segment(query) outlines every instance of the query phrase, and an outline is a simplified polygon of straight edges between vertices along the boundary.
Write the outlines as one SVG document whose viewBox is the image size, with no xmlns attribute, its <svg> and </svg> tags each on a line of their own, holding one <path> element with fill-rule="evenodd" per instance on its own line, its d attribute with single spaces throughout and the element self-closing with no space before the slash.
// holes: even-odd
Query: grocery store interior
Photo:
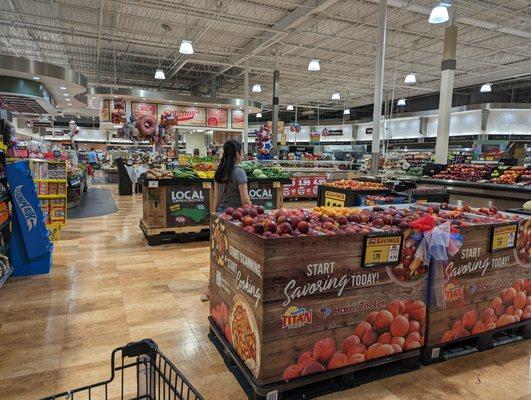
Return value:
<svg viewBox="0 0 531 400">
<path fill-rule="evenodd" d="M 469 398 L 531 400 L 531 0 L 92 0 L 0 0 L 0 399 L 106 399 L 273 400 L 318 399 L 445 400 Z"/>
</svg>

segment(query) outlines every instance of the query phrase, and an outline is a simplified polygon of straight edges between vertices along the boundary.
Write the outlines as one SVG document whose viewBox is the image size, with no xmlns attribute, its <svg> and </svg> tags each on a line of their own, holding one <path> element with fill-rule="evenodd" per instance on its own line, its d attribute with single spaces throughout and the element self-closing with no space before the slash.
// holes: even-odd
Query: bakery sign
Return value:
<svg viewBox="0 0 531 400">
<path fill-rule="evenodd" d="M 325 127 L 321 130 L 321 134 L 323 137 L 336 136 L 343 136 L 343 129 L 329 129 Z"/>
</svg>

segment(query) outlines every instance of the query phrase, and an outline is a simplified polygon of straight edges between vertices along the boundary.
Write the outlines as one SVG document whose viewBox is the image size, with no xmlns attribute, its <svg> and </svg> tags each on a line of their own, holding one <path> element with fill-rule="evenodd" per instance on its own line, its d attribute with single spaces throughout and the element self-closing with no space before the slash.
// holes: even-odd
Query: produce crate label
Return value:
<svg viewBox="0 0 531 400">
<path fill-rule="evenodd" d="M 167 226 L 171 227 L 180 226 L 203 225 L 208 224 L 210 208 L 210 195 L 209 191 L 201 186 L 195 185 L 191 186 L 167 187 L 166 197 L 167 205 Z"/>
<path fill-rule="evenodd" d="M 210 182 L 203 182 L 203 188 L 206 189 L 210 189 L 212 187 L 212 183 Z"/>
<path fill-rule="evenodd" d="M 278 208 L 277 199 L 277 189 L 270 186 L 265 188 L 265 185 L 254 188 L 250 187 L 248 190 L 250 200 L 253 205 L 258 205 L 262 206 L 265 210 L 269 211 Z"/>
<path fill-rule="evenodd" d="M 344 207 L 345 205 L 346 194 L 326 190 L 325 193 L 325 205 L 328 207 Z"/>
<path fill-rule="evenodd" d="M 365 240 L 363 260 L 363 267 L 369 267 L 379 265 L 389 265 L 389 266 L 398 264 L 400 258 L 402 243 L 402 235 L 388 235 L 382 236 L 367 236 Z"/>
<path fill-rule="evenodd" d="M 151 188 L 157 188 L 159 185 L 158 181 L 154 180 L 150 180 L 149 182 L 148 180 L 148 187 Z"/>
<path fill-rule="evenodd" d="M 511 248 L 514 248 L 516 244 L 517 224 L 511 224 L 493 227 L 491 237 L 491 251 L 494 252 Z"/>
</svg>

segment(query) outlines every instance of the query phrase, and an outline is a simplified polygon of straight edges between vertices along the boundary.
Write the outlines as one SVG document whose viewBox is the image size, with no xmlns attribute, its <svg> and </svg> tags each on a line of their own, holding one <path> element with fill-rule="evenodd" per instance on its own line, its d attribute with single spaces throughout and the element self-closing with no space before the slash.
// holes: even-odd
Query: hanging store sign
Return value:
<svg viewBox="0 0 531 400">
<path fill-rule="evenodd" d="M 173 126 L 178 125 L 178 107 L 174 105 L 162 104 L 164 105 L 158 105 L 157 109 L 160 117 L 160 124 L 167 128 Z"/>
<path fill-rule="evenodd" d="M 200 107 L 178 106 L 178 113 L 179 115 L 178 120 L 178 124 L 184 126 L 197 126 L 202 127 L 207 126 L 206 113 L 206 108 Z"/>
<path fill-rule="evenodd" d="M 101 102 L 100 110 L 99 112 L 99 116 L 100 122 L 110 122 L 110 103 L 109 105 L 110 100 L 108 99 L 103 99 Z"/>
<path fill-rule="evenodd" d="M 214 127 L 227 128 L 228 124 L 228 110 L 221 108 L 207 108 L 207 127 Z"/>
<path fill-rule="evenodd" d="M 126 121 L 126 103 L 125 99 L 121 98 L 116 98 L 109 100 L 109 104 L 111 121 L 114 124 L 123 125 Z"/>
<path fill-rule="evenodd" d="M 373 128 L 366 128 L 365 130 L 365 134 L 368 135 L 373 134 Z"/>
<path fill-rule="evenodd" d="M 157 104 L 153 103 L 135 102 L 131 102 L 132 113 L 136 119 L 138 119 L 143 116 L 148 116 L 156 120 L 157 120 Z"/>
<path fill-rule="evenodd" d="M 242 110 L 235 110 L 233 109 L 231 113 L 231 128 L 234 129 L 243 129 L 244 127 L 244 111 Z"/>
</svg>

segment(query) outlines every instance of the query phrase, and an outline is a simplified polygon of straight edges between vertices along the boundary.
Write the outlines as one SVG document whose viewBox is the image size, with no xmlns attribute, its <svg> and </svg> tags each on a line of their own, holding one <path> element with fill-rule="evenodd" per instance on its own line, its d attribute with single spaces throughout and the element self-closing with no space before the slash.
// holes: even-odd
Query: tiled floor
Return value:
<svg viewBox="0 0 531 400">
<path fill-rule="evenodd" d="M 95 218 L 70 220 L 55 248 L 53 269 L 51 275 L 12 279 L 0 290 L 0 400 L 33 399 L 108 378 L 112 349 L 133 340 L 149 337 L 155 340 L 163 351 L 183 372 L 207 399 L 244 399 L 242 391 L 207 337 L 208 304 L 199 302 L 199 296 L 207 281 L 208 271 L 208 242 L 202 242 L 148 247 L 138 226 L 141 211 L 141 196 L 118 197 L 113 186 L 105 186 L 113 189 L 119 210 L 116 214 Z M 531 400 L 531 340 L 486 352 L 465 357 L 327 396 L 322 399 L 437 400 L 466 399 Z"/>
</svg>

